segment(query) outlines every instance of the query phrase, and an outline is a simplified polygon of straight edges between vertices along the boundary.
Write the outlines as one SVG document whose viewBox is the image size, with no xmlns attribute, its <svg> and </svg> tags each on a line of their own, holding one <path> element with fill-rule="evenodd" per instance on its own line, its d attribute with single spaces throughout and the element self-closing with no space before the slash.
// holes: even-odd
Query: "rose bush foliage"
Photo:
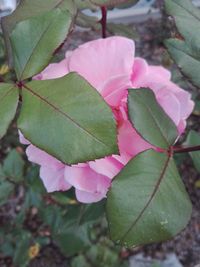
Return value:
<svg viewBox="0 0 200 267">
<path fill-rule="evenodd" d="M 186 124 L 186 120 L 193 110 L 194 104 L 189 93 L 180 88 L 171 81 L 171 75 L 169 71 L 160 66 L 150 66 L 144 59 L 135 57 L 135 46 L 132 40 L 122 37 L 117 37 L 95 40 L 84 44 L 73 51 L 66 53 L 65 59 L 58 63 L 51 64 L 41 73 L 34 77 L 34 79 L 41 80 L 54 79 L 65 75 L 71 72 L 76 72 L 85 78 L 92 86 L 96 88 L 112 110 L 116 122 L 118 133 L 118 137 L 119 155 L 113 155 L 100 159 L 70 166 L 64 164 L 50 155 L 33 145 L 20 133 L 20 139 L 22 143 L 28 145 L 26 153 L 30 161 L 40 165 L 40 176 L 48 192 L 59 191 L 65 191 L 74 186 L 77 200 L 84 203 L 90 203 L 99 201 L 105 197 L 113 179 L 127 163 L 130 159 L 139 153 L 148 149 L 152 148 L 159 151 L 159 148 L 154 147 L 140 136 L 132 126 L 128 119 L 127 100 L 128 89 L 133 88 L 148 87 L 153 91 L 159 104 L 176 125 L 179 135 L 183 134 Z"/>
</svg>

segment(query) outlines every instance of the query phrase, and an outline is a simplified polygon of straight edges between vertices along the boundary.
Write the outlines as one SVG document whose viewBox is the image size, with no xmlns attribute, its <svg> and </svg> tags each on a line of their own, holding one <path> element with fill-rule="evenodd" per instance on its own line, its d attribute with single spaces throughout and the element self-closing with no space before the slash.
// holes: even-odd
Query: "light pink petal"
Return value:
<svg viewBox="0 0 200 267">
<path fill-rule="evenodd" d="M 90 83 L 96 88 L 100 91 L 101 85 L 112 78 L 112 77 L 125 75 L 130 76 L 134 59 L 135 46 L 133 41 L 127 38 L 123 37 L 119 37 L 115 36 L 104 39 L 100 39 L 93 41 L 89 42 L 78 47 L 71 55 L 69 59 L 69 70 L 78 72 L 81 75 Z"/>
<path fill-rule="evenodd" d="M 71 185 L 65 181 L 64 174 L 64 172 L 65 168 L 51 168 L 50 164 L 48 167 L 44 166 L 43 165 L 40 169 L 40 176 L 44 184 L 44 185 L 48 192 L 61 191 L 65 191 L 70 189 L 71 187 Z"/>
<path fill-rule="evenodd" d="M 143 139 L 142 138 L 134 129 L 129 121 L 125 121 L 120 127 L 119 130 L 118 139 L 118 143 L 121 155 L 122 154 L 128 154 L 133 157 L 134 156 L 141 152 L 154 147 Z"/>
<path fill-rule="evenodd" d="M 120 155 L 115 155 L 111 156 L 113 157 L 117 160 L 124 166 L 125 166 L 132 157 L 130 154 L 123 152 L 124 153 L 120 153 Z"/>
<path fill-rule="evenodd" d="M 21 143 L 25 145 L 29 145 L 30 143 L 24 136 L 19 129 L 18 133 L 19 135 L 19 139 Z"/>
<path fill-rule="evenodd" d="M 194 103 L 191 99 L 191 94 L 190 94 L 187 92 L 183 90 L 180 91 L 180 92 L 176 94 L 177 97 L 181 104 L 181 118 L 184 119 L 188 118 L 189 116 L 192 112 L 194 108 Z"/>
<path fill-rule="evenodd" d="M 157 74 L 155 75 L 158 76 L 164 80 L 162 81 L 170 81 L 171 77 L 171 72 L 163 67 L 161 66 L 149 66 L 149 75 L 155 76 L 153 75 Z"/>
<path fill-rule="evenodd" d="M 69 72 L 67 64 L 68 64 L 67 59 L 64 59 L 58 63 L 54 63 L 50 64 L 39 74 L 34 77 L 35 80 L 45 80 L 58 78 L 63 76 L 69 73 Z"/>
<path fill-rule="evenodd" d="M 180 135 L 185 131 L 186 125 L 186 120 L 181 120 L 179 123 L 178 127 L 178 131 Z"/>
<path fill-rule="evenodd" d="M 69 167 L 65 167 L 65 177 L 66 181 L 75 187 L 76 189 L 92 193 L 101 193 L 105 195 L 110 185 L 110 179 L 103 175 L 99 174 L 92 170 L 89 166 L 85 167 L 79 167 L 71 166 L 73 167 L 67 166 Z"/>
<path fill-rule="evenodd" d="M 160 90 L 156 96 L 157 100 L 168 116 L 172 119 L 176 126 L 178 126 L 179 123 L 181 118 L 181 107 L 180 103 L 174 94 L 167 90 L 163 89 L 164 90 Z"/>
<path fill-rule="evenodd" d="M 77 200 L 82 203 L 94 203 L 99 201 L 106 197 L 104 194 L 100 193 L 91 193 L 83 191 L 76 189 L 75 191 Z"/>
<path fill-rule="evenodd" d="M 119 106 L 121 101 L 127 94 L 127 89 L 132 87 L 132 84 L 129 77 L 126 74 L 125 76 L 121 76 L 115 77 L 106 82 L 107 83 L 103 85 L 103 89 L 101 89 L 101 94 L 108 104 L 113 107 L 117 107 Z"/>
<path fill-rule="evenodd" d="M 155 94 L 158 90 L 159 90 L 163 88 L 170 80 L 171 75 L 169 71 L 162 67 L 158 66 L 149 66 L 145 60 L 140 58 L 136 58 L 134 62 L 132 76 L 131 78 L 132 82 L 134 88 L 147 87 L 153 90 Z"/>
<path fill-rule="evenodd" d="M 65 165 L 52 156 L 38 148 L 32 145 L 29 145 L 27 149 L 26 148 L 26 153 L 29 160 L 30 161 L 37 164 L 47 167 L 52 166 L 59 168 L 64 167 Z"/>
<path fill-rule="evenodd" d="M 123 165 L 123 164 L 113 157 L 111 156 L 109 157 L 104 158 L 89 162 L 89 166 L 96 172 L 110 178 L 111 179 L 118 174 L 121 169 L 122 169 Z"/>
<path fill-rule="evenodd" d="M 147 60 L 145 60 L 141 58 L 135 58 L 132 70 L 132 74 L 131 78 L 133 87 L 138 88 L 142 87 L 146 82 L 145 78 L 148 73 L 149 70 L 148 69 L 149 67 L 146 61 Z"/>
</svg>

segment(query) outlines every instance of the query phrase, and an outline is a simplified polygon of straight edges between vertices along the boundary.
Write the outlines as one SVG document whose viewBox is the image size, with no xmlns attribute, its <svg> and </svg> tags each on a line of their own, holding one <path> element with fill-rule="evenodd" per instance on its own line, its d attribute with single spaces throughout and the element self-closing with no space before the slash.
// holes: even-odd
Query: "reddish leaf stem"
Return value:
<svg viewBox="0 0 200 267">
<path fill-rule="evenodd" d="M 191 152 L 200 151 L 200 145 L 197 146 L 185 147 L 186 148 L 182 147 L 184 148 L 180 147 L 174 147 L 173 150 L 174 153 L 182 153 Z"/>
<path fill-rule="evenodd" d="M 100 21 L 102 28 L 102 38 L 106 38 L 106 34 L 107 20 L 107 10 L 105 6 L 102 6 L 101 9 L 102 17 Z"/>
</svg>

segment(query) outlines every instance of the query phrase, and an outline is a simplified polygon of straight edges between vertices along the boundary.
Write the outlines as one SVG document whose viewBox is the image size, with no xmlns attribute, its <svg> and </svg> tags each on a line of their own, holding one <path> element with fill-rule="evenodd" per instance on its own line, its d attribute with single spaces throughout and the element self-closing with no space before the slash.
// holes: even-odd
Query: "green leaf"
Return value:
<svg viewBox="0 0 200 267">
<path fill-rule="evenodd" d="M 167 240 L 171 238 L 182 230 L 187 224 L 191 214 L 191 204 L 174 162 L 171 157 L 163 153 L 159 153 L 152 150 L 148 150 L 140 154 L 131 160 L 121 172 L 115 178 L 108 194 L 107 207 L 107 214 L 111 236 L 113 240 L 126 246 L 129 247 Z"/>
<path fill-rule="evenodd" d="M 180 34 L 183 36 L 184 40 L 174 39 L 170 39 L 165 42 L 165 44 L 172 58 L 178 66 L 183 74 L 188 77 L 193 84 L 200 87 L 199 69 L 200 65 L 200 58 L 199 54 L 200 46 L 200 13 L 199 9 L 194 6 L 191 1 L 187 0 L 166 0 L 165 3 L 166 10 L 169 15 L 173 16 L 175 20 L 176 26 Z"/>
<path fill-rule="evenodd" d="M 180 70 L 185 76 L 189 78 L 189 79 L 194 85 L 199 86 L 200 86 L 200 71 L 199 73 L 200 65 L 200 58 L 199 53 L 200 45 L 199 48 L 190 47 L 187 43 L 178 39 L 169 39 L 165 41 L 165 44 L 172 58 L 178 66 Z"/>
<path fill-rule="evenodd" d="M 145 139 L 151 144 L 161 148 L 168 149 L 175 141 L 178 135 L 176 127 L 172 121 L 157 102 L 154 93 L 149 89 L 142 88 L 138 89 L 130 89 L 128 97 L 128 111 L 130 120 L 136 129 L 142 136 Z"/>
<path fill-rule="evenodd" d="M 0 115 L 1 119 L 0 124 L 0 138 L 2 138 L 5 134 L 9 126 L 15 115 L 18 103 L 18 90 L 13 84 L 9 84 L 1 83 L 0 86 Z"/>
<path fill-rule="evenodd" d="M 6 176 L 3 170 L 3 167 L 0 163 L 0 182 L 4 181 L 6 178 Z"/>
<path fill-rule="evenodd" d="M 0 183 L 0 205 L 1 205 L 5 204 L 8 199 L 9 195 L 13 192 L 14 188 L 14 185 L 9 182 L 5 180 L 1 182 Z"/>
<path fill-rule="evenodd" d="M 117 153 L 116 132 L 115 123 L 112 112 L 96 90 L 85 80 L 76 73 L 71 73 L 61 78 L 43 81 L 33 81 L 24 86 L 22 90 L 23 99 L 22 110 L 18 122 L 18 126 L 26 138 L 32 143 L 55 157 L 65 163 L 72 164 L 83 162 L 108 155 Z"/>
<path fill-rule="evenodd" d="M 84 226 L 73 226 L 65 228 L 64 227 L 58 230 L 56 234 L 54 234 L 54 238 L 57 244 L 60 248 L 63 254 L 69 256 L 71 256 L 84 250 L 90 245 L 91 245 L 89 240 L 88 237 L 88 226 L 86 225 L 82 225 Z"/>
<path fill-rule="evenodd" d="M 103 217 L 105 209 L 105 201 L 102 201 L 100 202 L 87 205 L 85 205 L 85 209 L 82 215 L 79 219 L 79 223 L 81 224 L 90 223 L 95 221 Z"/>
<path fill-rule="evenodd" d="M 10 151 L 4 162 L 3 166 L 3 170 L 5 174 L 8 178 L 14 182 L 19 182 L 23 180 L 24 164 L 25 164 L 23 160 L 22 159 L 21 155 L 14 149 Z"/>
<path fill-rule="evenodd" d="M 43 14 L 18 23 L 12 32 L 11 37 L 11 42 L 13 51 L 15 71 L 19 80 L 23 80 L 33 76 L 43 70 L 44 68 L 49 62 L 55 49 L 66 39 L 70 26 L 71 20 L 69 12 L 58 9 L 54 9 Z"/>
<path fill-rule="evenodd" d="M 166 12 L 170 15 L 174 17 L 176 25 L 179 31 L 183 37 L 192 43 L 194 41 L 200 38 L 199 36 L 200 32 L 199 23 L 200 25 L 200 12 L 198 8 L 194 6 L 190 0 L 165 0 L 165 4 Z"/>
<path fill-rule="evenodd" d="M 46 1 L 36 0 L 21 0 L 16 10 L 9 16 L 4 17 L 1 22 L 5 40 L 7 49 L 7 53 L 9 57 L 9 62 L 11 66 L 12 64 L 12 54 L 10 42 L 9 38 L 11 33 L 18 22 L 43 14 L 43 13 L 54 9 L 55 8 L 59 8 L 65 11 L 65 10 L 69 11 L 72 18 L 76 15 L 77 11 L 77 9 L 75 5 L 73 0 L 50 0 Z"/>
<path fill-rule="evenodd" d="M 27 266 L 30 259 L 28 253 L 28 249 L 30 245 L 31 239 L 31 235 L 30 233 L 25 231 L 22 231 L 18 233 L 19 235 L 17 239 L 17 241 L 18 241 L 16 245 L 15 252 L 14 256 L 13 261 L 16 266 Z"/>
<path fill-rule="evenodd" d="M 71 267 L 91 267 L 90 262 L 89 264 L 87 260 L 84 256 L 84 255 L 81 254 L 77 256 L 72 258 L 71 263 Z"/>
<path fill-rule="evenodd" d="M 187 146 L 196 146 L 200 145 L 200 134 L 192 130 L 188 133 L 187 139 L 185 143 Z M 195 167 L 200 174 L 200 152 L 198 151 L 194 152 L 190 152 L 189 154 L 191 157 L 195 166 Z"/>
<path fill-rule="evenodd" d="M 43 211 L 42 217 L 46 213 L 46 217 L 45 222 L 48 222 L 48 225 L 50 225 L 53 237 L 53 238 L 56 243 L 60 248 L 63 254 L 68 255 L 66 256 L 71 256 L 82 251 L 87 248 L 90 244 L 88 233 L 88 224 L 84 224 L 80 225 L 81 221 L 82 214 L 85 209 L 84 205 L 80 206 L 76 206 L 72 207 L 72 206 L 68 207 L 66 214 L 61 214 L 61 210 L 55 207 L 53 210 L 52 206 L 46 209 L 53 212 Z"/>
</svg>

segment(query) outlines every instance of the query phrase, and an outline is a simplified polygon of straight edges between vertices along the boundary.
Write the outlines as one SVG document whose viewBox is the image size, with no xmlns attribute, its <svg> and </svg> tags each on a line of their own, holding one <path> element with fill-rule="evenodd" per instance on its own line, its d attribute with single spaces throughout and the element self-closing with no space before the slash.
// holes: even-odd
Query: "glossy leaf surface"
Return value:
<svg viewBox="0 0 200 267">
<path fill-rule="evenodd" d="M 140 133 L 143 138 L 153 145 L 161 148 L 168 149 L 175 141 L 178 135 L 177 130 L 175 125 L 172 121 L 167 115 L 161 107 L 156 100 L 154 93 L 149 89 L 145 89 L 139 88 L 141 89 L 130 89 L 128 97 L 128 107 L 129 117 L 132 123 L 136 130 Z"/>
<path fill-rule="evenodd" d="M 107 214 L 111 236 L 114 241 L 129 247 L 167 240 L 171 238 L 182 230 L 187 224 L 191 214 L 191 204 L 188 197 L 173 160 L 170 156 L 162 153 L 158 153 L 152 150 L 148 150 L 140 154 L 131 160 L 126 166 L 115 178 L 108 195 L 107 208 Z"/>
<path fill-rule="evenodd" d="M 89 83 L 76 73 L 71 73 L 61 78 L 43 81 L 33 81 L 29 83 L 22 89 L 23 103 L 21 113 L 18 122 L 18 126 L 27 139 L 32 143 L 65 163 L 72 164 L 86 161 L 102 157 L 106 155 L 117 153 L 116 130 L 114 118 L 111 110 L 96 90 Z"/>
<path fill-rule="evenodd" d="M 19 80 L 23 80 L 33 76 L 43 70 L 45 66 L 49 63 L 53 53 L 60 44 L 64 41 L 67 36 L 69 29 L 71 21 L 70 17 L 69 12 L 58 9 L 55 9 L 42 15 L 40 15 L 18 23 L 12 32 L 11 37 L 11 42 L 13 51 L 14 61 L 14 65 L 17 76 Z"/>
</svg>

